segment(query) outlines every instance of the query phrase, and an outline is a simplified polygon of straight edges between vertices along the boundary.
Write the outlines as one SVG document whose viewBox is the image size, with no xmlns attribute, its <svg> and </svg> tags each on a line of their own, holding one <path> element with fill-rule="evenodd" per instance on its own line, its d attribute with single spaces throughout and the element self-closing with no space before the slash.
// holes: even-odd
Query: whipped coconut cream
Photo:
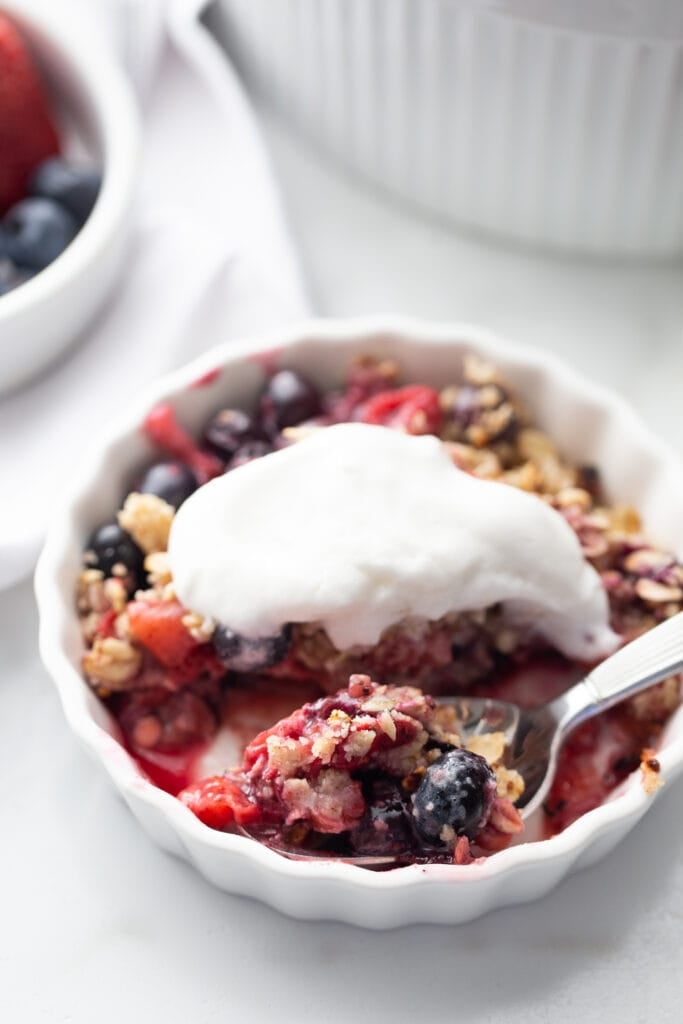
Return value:
<svg viewBox="0 0 683 1024">
<path fill-rule="evenodd" d="M 481 480 L 455 468 L 443 443 L 431 436 L 415 437 L 386 428 L 359 424 L 341 424 L 320 430 L 287 448 L 251 462 L 202 486 L 179 509 L 171 531 L 169 554 L 177 595 L 184 605 L 249 637 L 273 635 L 287 622 L 318 622 L 338 649 L 375 644 L 386 628 L 412 615 L 435 620 L 450 612 L 481 609 L 502 601 L 514 621 L 524 623 L 569 657 L 592 660 L 614 649 L 618 640 L 608 625 L 608 603 L 598 575 L 583 559 L 578 539 L 560 514 L 535 496 L 505 484 Z"/>
</svg>

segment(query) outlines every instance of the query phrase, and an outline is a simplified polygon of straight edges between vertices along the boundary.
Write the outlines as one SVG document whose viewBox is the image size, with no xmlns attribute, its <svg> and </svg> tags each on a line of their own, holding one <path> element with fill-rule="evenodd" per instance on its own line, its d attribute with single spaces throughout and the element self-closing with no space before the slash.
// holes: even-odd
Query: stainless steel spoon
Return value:
<svg viewBox="0 0 683 1024">
<path fill-rule="evenodd" d="M 555 700 L 532 710 L 524 710 L 514 704 L 487 698 L 455 697 L 436 698 L 439 703 L 453 705 L 457 710 L 459 731 L 464 744 L 471 736 L 503 731 L 506 741 L 506 767 L 516 769 L 524 779 L 526 789 L 516 804 L 523 818 L 528 818 L 543 802 L 553 781 L 559 751 L 564 740 L 577 725 L 683 669 L 683 612 L 655 627 L 620 649 L 596 667 L 583 679 Z M 401 859 L 392 855 L 339 857 L 270 844 L 273 850 L 294 859 L 336 859 L 367 867 L 389 867 Z M 243 835 L 259 840 L 245 829 L 241 829 Z"/>
</svg>

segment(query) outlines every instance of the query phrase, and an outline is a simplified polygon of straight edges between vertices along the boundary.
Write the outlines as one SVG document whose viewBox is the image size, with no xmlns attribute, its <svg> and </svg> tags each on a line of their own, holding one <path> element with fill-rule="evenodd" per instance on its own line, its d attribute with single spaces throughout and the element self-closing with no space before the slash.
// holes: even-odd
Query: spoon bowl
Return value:
<svg viewBox="0 0 683 1024">
<path fill-rule="evenodd" d="M 470 698 L 466 696 L 437 698 L 438 703 L 454 706 L 456 712 L 459 734 L 464 747 L 470 738 L 491 733 L 503 733 L 505 740 L 505 768 L 517 770 L 524 780 L 525 788 L 516 805 L 523 819 L 528 817 L 541 802 L 549 787 L 559 744 L 554 742 L 562 719 L 559 700 L 532 710 L 526 710 L 515 704 L 490 698 Z"/>
</svg>

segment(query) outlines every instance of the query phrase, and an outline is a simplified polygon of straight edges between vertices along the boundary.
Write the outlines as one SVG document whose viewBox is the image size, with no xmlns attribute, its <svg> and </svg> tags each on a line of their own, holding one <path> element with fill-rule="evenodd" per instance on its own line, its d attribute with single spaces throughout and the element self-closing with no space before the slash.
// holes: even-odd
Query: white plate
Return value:
<svg viewBox="0 0 683 1024">
<path fill-rule="evenodd" d="M 117 741 L 115 724 L 84 681 L 80 671 L 82 644 L 73 599 L 83 544 L 91 529 L 116 508 L 131 471 L 153 457 L 153 450 L 139 429 L 147 410 L 157 401 L 171 399 L 184 425 L 197 431 L 208 415 L 224 403 L 250 403 L 264 379 L 263 363 L 253 354 L 266 352 L 277 364 L 303 369 L 325 387 L 339 381 L 354 354 L 368 351 L 397 357 L 407 379 L 439 384 L 458 376 L 462 353 L 475 350 L 493 359 L 529 404 L 534 415 L 570 458 L 599 464 L 610 498 L 637 504 L 653 537 L 683 554 L 683 476 L 678 458 L 648 431 L 624 402 L 540 351 L 525 349 L 469 325 L 438 326 L 406 320 L 365 319 L 345 322 L 313 322 L 297 330 L 215 349 L 185 368 L 162 379 L 131 404 L 84 461 L 65 504 L 56 510 L 35 578 L 41 619 L 40 642 L 42 658 L 57 686 L 69 724 L 86 747 L 104 767 L 143 827 L 161 847 L 188 860 L 209 880 L 224 890 L 256 897 L 293 916 L 311 919 L 335 919 L 378 929 L 416 922 L 453 923 L 470 920 L 493 908 L 534 899 L 550 890 L 566 875 L 607 855 L 652 805 L 654 797 L 646 795 L 636 772 L 613 798 L 550 840 L 522 843 L 472 866 L 411 866 L 378 875 L 346 864 L 287 861 L 251 840 L 210 830 L 176 799 L 151 785 Z M 683 768 L 683 712 L 679 711 L 668 724 L 659 755 L 664 781 L 671 781 Z M 204 387 L 192 387 L 193 382 L 220 366 L 223 371 Z"/>
</svg>

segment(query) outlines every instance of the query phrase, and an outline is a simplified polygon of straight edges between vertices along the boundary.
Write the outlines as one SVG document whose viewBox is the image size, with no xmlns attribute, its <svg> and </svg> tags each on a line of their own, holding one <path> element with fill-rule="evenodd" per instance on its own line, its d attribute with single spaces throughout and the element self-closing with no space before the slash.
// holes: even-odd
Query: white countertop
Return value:
<svg viewBox="0 0 683 1024">
<path fill-rule="evenodd" d="M 420 927 L 384 933 L 365 932 L 345 925 L 292 922 L 266 907 L 215 891 L 190 868 L 153 847 L 104 778 L 71 738 L 36 650 L 36 614 L 28 583 L 0 595 L 3 666 L 0 675 L 0 866 L 0 1019 L 11 1024 L 112 1024 L 123 1020 L 187 1024 L 228 1020 L 317 1022 L 457 1020 L 473 1024 L 537 1024 L 603 1020 L 630 1024 L 679 1022 L 683 987 L 683 785 L 671 785 L 645 819 L 607 861 L 572 878 L 539 903 L 497 912 L 461 928 Z M 614 383 L 683 453 L 683 425 L 679 394 L 683 380 L 683 269 L 604 268 L 504 251 L 455 235 L 336 175 L 272 125 L 267 132 L 319 313 L 335 314 L 391 311 L 479 321 L 522 340 L 546 345 L 597 378 Z"/>
</svg>

